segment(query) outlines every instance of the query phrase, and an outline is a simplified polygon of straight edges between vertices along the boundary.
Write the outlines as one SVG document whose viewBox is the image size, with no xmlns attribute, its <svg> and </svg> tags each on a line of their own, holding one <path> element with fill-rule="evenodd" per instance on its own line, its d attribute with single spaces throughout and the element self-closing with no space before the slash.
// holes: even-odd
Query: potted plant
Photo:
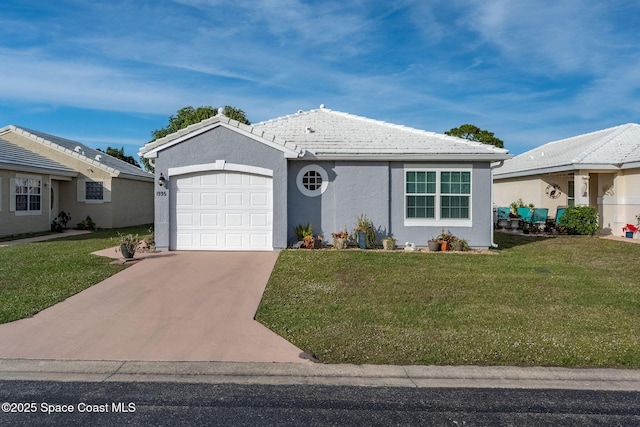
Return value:
<svg viewBox="0 0 640 427">
<path fill-rule="evenodd" d="M 436 237 L 432 237 L 429 241 L 428 239 L 428 250 L 432 252 L 439 251 L 440 249 L 441 244 Z"/>
<path fill-rule="evenodd" d="M 119 241 L 119 249 L 122 254 L 124 259 L 132 259 L 134 256 L 137 248 L 141 241 L 138 235 L 128 234 L 125 235 L 118 233 Z"/>
<path fill-rule="evenodd" d="M 346 249 L 347 245 L 347 240 L 349 236 L 349 234 L 345 227 L 341 230 L 335 233 L 332 233 L 333 243 L 334 248 L 339 250 Z"/>
<path fill-rule="evenodd" d="M 308 222 L 309 223 L 297 225 L 295 228 L 295 231 L 298 241 L 302 242 L 302 246 L 309 249 L 313 248 L 315 244 L 312 229 L 312 225 Z"/>
<path fill-rule="evenodd" d="M 397 240 L 393 237 L 390 236 L 382 240 L 384 250 L 393 250 L 395 249 Z"/>
<path fill-rule="evenodd" d="M 455 240 L 455 236 L 449 232 L 445 232 L 443 228 L 441 235 L 438 236 L 437 241 L 439 242 L 441 251 L 446 251 L 450 249 L 450 247 L 451 243 Z"/>
<path fill-rule="evenodd" d="M 355 231 L 356 237 L 357 242 L 360 249 L 371 249 L 375 248 L 376 244 L 375 230 L 372 222 L 367 218 L 364 213 L 357 218 L 357 222 Z"/>
</svg>

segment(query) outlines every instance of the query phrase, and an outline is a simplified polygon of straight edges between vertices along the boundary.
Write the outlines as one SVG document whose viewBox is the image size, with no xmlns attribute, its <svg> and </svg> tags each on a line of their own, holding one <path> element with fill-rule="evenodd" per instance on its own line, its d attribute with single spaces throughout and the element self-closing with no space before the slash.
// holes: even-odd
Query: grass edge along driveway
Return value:
<svg viewBox="0 0 640 427">
<path fill-rule="evenodd" d="M 67 237 L 39 242 L 19 244 L 12 246 L 0 247 L 0 324 L 31 316 L 123 270 L 127 266 L 110 264 L 113 260 L 90 253 L 118 245 L 117 232 L 138 234 L 142 236 L 148 233 L 148 225 L 114 230 L 100 230 L 84 235 Z"/>
<path fill-rule="evenodd" d="M 490 365 L 640 368 L 640 245 L 588 237 L 539 238 L 495 233 L 499 248 L 490 255 L 453 253 L 416 253 L 369 251 L 293 250 L 281 252 L 255 319 L 325 363 L 423 365 Z"/>
</svg>

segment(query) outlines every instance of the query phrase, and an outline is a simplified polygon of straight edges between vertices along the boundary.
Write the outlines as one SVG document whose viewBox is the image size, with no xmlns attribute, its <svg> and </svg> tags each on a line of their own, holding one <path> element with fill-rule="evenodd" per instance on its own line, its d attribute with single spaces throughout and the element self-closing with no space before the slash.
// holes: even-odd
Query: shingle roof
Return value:
<svg viewBox="0 0 640 427">
<path fill-rule="evenodd" d="M 0 167 L 3 167 L 16 170 L 29 171 L 40 171 L 67 176 L 76 176 L 77 172 L 72 169 L 45 157 L 24 148 L 20 147 L 0 138 Z"/>
<path fill-rule="evenodd" d="M 299 158 L 306 154 L 320 158 L 382 158 L 386 159 L 401 158 L 430 159 L 503 160 L 511 157 L 506 150 L 492 146 L 445 135 L 392 124 L 350 114 L 330 110 L 321 106 L 320 109 L 298 112 L 294 114 L 251 125 L 245 125 L 220 115 L 215 116 L 145 145 L 139 152 L 143 154 L 202 131 L 218 123 L 222 123 L 239 129 L 255 137 L 296 153 Z"/>
<path fill-rule="evenodd" d="M 341 112 L 334 111 L 321 106 L 321 108 L 277 118 L 256 124 L 255 129 L 263 130 L 309 151 L 318 157 L 363 156 L 393 157 L 410 155 L 427 158 L 437 158 L 448 155 L 452 158 L 466 157 L 486 157 L 498 159 L 509 158 L 508 151 L 493 146 L 436 133 L 416 129 Z"/>
<path fill-rule="evenodd" d="M 548 143 L 506 161 L 502 167 L 496 169 L 494 173 L 495 177 L 511 177 L 556 171 L 569 170 L 584 168 L 618 169 L 640 162 L 640 124 L 629 123 L 627 124 Z"/>
<path fill-rule="evenodd" d="M 81 159 L 88 163 L 100 168 L 110 173 L 114 176 L 128 175 L 129 177 L 141 178 L 145 180 L 153 180 L 153 175 L 136 166 L 89 147 L 79 142 L 59 137 L 42 132 L 10 125 L 0 129 L 0 134 L 7 131 L 11 131 L 29 138 L 33 140 L 61 151 L 67 154 Z"/>
</svg>

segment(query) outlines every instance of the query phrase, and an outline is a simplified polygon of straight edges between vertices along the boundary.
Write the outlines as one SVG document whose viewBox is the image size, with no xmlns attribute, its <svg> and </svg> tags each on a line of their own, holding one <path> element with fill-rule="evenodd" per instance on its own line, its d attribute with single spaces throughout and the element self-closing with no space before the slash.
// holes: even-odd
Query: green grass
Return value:
<svg viewBox="0 0 640 427">
<path fill-rule="evenodd" d="M 359 251 L 284 251 L 280 255 L 257 314 L 257 320 L 325 363 L 387 364 L 492 365 L 640 368 L 640 245 L 588 237 L 537 238 L 495 233 L 500 249 L 489 254 L 419 253 Z"/>
<path fill-rule="evenodd" d="M 117 230 L 100 230 L 89 234 L 0 248 L 0 324 L 31 316 L 42 310 L 75 294 L 95 284 L 124 269 L 124 266 L 110 265 L 111 259 L 89 254 L 92 252 L 117 245 Z M 123 231 L 144 234 L 148 234 L 148 226 L 121 229 Z"/>
</svg>

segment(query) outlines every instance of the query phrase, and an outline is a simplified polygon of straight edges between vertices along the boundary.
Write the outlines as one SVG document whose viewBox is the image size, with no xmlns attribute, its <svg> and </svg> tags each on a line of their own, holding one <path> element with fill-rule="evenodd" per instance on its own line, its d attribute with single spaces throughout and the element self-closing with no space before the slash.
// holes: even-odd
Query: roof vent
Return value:
<svg viewBox="0 0 640 427">
<path fill-rule="evenodd" d="M 320 109 L 324 109 L 325 108 L 325 104 L 321 104 L 320 107 Z"/>
<path fill-rule="evenodd" d="M 303 109 L 302 111 L 301 109 L 296 112 L 299 114 L 303 113 Z"/>
<path fill-rule="evenodd" d="M 96 162 L 97 161 L 101 161 L 102 156 L 101 154 L 97 154 L 95 157 Z"/>
<path fill-rule="evenodd" d="M 305 132 L 305 133 L 309 134 L 314 132 L 314 131 L 311 127 L 306 127 Z"/>
<path fill-rule="evenodd" d="M 76 146 L 74 149 L 75 152 L 80 153 L 81 149 L 81 146 Z"/>
</svg>

